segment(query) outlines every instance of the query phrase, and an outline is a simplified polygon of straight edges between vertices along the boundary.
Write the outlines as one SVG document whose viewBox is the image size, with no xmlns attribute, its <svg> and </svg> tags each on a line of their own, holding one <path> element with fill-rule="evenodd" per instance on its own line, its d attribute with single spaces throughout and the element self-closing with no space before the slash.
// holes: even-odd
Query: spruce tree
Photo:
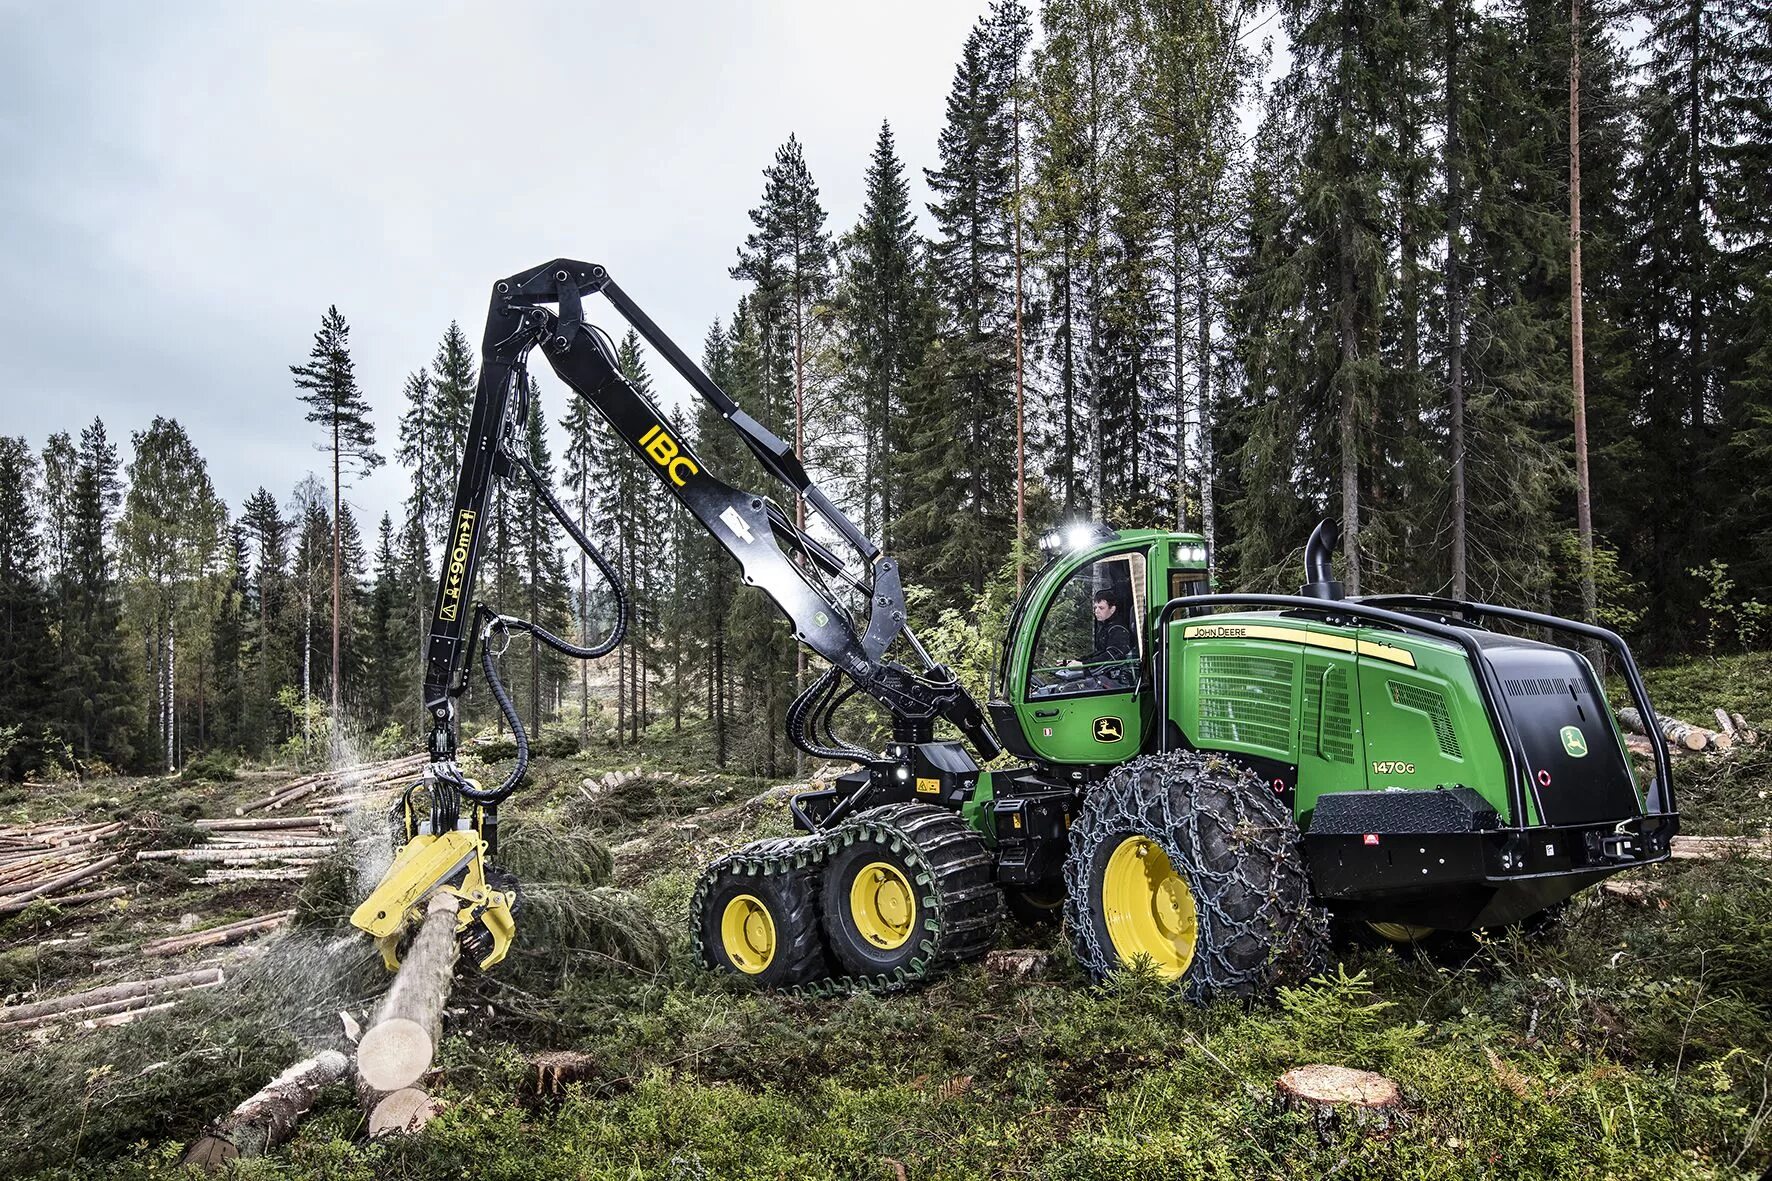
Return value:
<svg viewBox="0 0 1772 1181">
<path fill-rule="evenodd" d="M 295 680 L 295 650 L 289 632 L 292 602 L 288 565 L 290 556 L 290 525 L 284 518 L 274 495 L 261 486 L 242 505 L 240 523 L 252 548 L 251 589 L 250 599 L 254 619 L 248 644 L 253 668 L 247 694 L 249 750 L 262 751 L 283 728 L 276 712 L 277 691 Z"/>
<path fill-rule="evenodd" d="M 842 296 L 846 350 L 858 404 L 862 466 L 858 490 L 861 530 L 889 552 L 893 551 L 892 523 L 898 507 L 893 494 L 901 477 L 889 434 L 892 422 L 906 413 L 902 392 L 925 343 L 918 334 L 916 271 L 921 243 L 911 205 L 909 188 L 889 124 L 883 121 L 865 178 L 865 200 L 861 219 L 845 238 L 846 265 Z M 725 341 L 717 358 L 725 365 Z"/>
<path fill-rule="evenodd" d="M 332 550 L 332 618 L 331 704 L 336 737 L 340 719 L 341 659 L 341 623 L 345 611 L 343 585 L 344 555 L 340 529 L 343 520 L 342 491 L 345 467 L 354 463 L 365 475 L 383 462 L 374 448 L 374 430 L 369 418 L 369 407 L 358 388 L 349 349 L 349 327 L 334 304 L 324 314 L 307 363 L 289 367 L 297 388 L 308 391 L 299 398 L 310 407 L 306 420 L 323 425 L 329 440 L 321 446 L 332 454 L 334 535 Z"/>
<path fill-rule="evenodd" d="M 996 29 L 986 18 L 968 34 L 949 94 L 946 121 L 938 143 L 941 167 L 925 174 L 936 201 L 929 207 L 939 231 L 931 248 L 932 270 L 942 312 L 936 339 L 918 372 L 909 412 L 918 429 L 906 458 L 914 500 L 901 515 L 904 555 L 913 577 L 949 601 L 958 596 L 969 602 L 1002 565 L 1014 540 L 1015 480 L 1013 227 L 1011 223 L 1013 171 L 1012 121 L 1007 115 L 1014 80 L 1009 56 L 991 41 Z"/>
<path fill-rule="evenodd" d="M 117 454 L 99 418 L 82 431 L 71 492 L 67 567 L 60 594 L 69 660 L 58 672 L 57 711 L 59 727 L 84 767 L 104 764 L 117 770 L 128 766 L 135 752 L 131 721 L 133 698 L 122 634 L 121 606 L 107 541 L 112 519 L 121 499 Z"/>
<path fill-rule="evenodd" d="M 0 437 L 0 720 L 0 778 L 16 780 L 49 764 L 55 754 L 48 710 L 55 654 L 50 633 L 49 601 L 42 575 L 41 543 L 36 525 L 38 464 L 24 438 Z"/>
</svg>

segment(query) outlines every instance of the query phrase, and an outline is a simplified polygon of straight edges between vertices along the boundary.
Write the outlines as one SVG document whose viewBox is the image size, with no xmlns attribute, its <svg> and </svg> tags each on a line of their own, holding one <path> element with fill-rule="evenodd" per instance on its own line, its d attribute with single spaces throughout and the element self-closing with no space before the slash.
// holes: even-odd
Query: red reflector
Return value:
<svg viewBox="0 0 1772 1181">
<path fill-rule="evenodd" d="M 1381 842 L 1378 834 L 1369 833 L 1364 835 L 1363 840 L 1363 845 L 1376 846 Z"/>
</svg>

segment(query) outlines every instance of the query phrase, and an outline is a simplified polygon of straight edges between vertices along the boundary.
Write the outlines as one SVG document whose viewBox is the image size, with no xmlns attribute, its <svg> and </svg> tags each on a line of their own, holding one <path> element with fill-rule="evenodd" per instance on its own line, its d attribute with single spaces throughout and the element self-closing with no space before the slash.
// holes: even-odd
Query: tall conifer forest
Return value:
<svg viewBox="0 0 1772 1181">
<path fill-rule="evenodd" d="M 906 144 L 880 122 L 855 225 L 831 224 L 814 171 L 821 146 L 790 133 L 761 171 L 751 230 L 726 258 L 734 302 L 713 325 L 667 325 L 747 411 L 798 449 L 821 487 L 904 567 L 914 624 L 935 653 L 983 686 L 1017 585 L 1038 564 L 1037 537 L 1075 519 L 1203 533 L 1220 588 L 1294 590 L 1305 536 L 1324 515 L 1344 522 L 1340 571 L 1350 593 L 1427 591 L 1599 619 L 1655 660 L 1772 642 L 1772 16 L 1763 0 L 1285 0 L 1047 0 L 1038 12 L 998 0 L 959 45 L 937 142 Z M 446 324 L 399 389 L 357 388 L 347 308 L 317 308 L 313 353 L 264 361 L 288 368 L 326 462 L 293 488 L 216 489 L 197 440 L 174 418 L 67 424 L 40 449 L 0 436 L 0 777 L 176 770 L 201 754 L 310 761 L 411 747 L 420 738 L 422 655 L 477 373 L 476 324 Z M 771 777 L 795 770 L 783 717 L 809 670 L 783 619 L 590 408 L 545 383 L 520 446 L 627 582 L 630 629 L 621 649 L 586 669 L 517 637 L 499 663 L 524 725 L 619 747 L 662 738 L 703 746 L 708 764 Z M 608 633 L 615 602 L 525 482 L 492 493 L 477 596 L 579 643 Z M 740 487 L 777 492 L 714 410 L 678 394 L 632 333 L 615 343 L 626 377 L 669 407 L 708 468 Z M 408 475 L 399 512 L 357 521 L 338 486 L 384 459 Z M 500 724 L 477 682 L 465 705 L 469 732 Z M 368 412 L 398 403 L 398 437 L 375 439 Z M 1591 538 L 1583 540 L 1578 469 L 1590 479 Z"/>
</svg>

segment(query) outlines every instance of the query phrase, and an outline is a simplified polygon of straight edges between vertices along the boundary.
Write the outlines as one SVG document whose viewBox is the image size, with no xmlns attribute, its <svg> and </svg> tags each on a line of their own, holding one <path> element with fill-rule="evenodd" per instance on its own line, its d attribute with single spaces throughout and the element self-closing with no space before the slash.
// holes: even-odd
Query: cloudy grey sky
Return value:
<svg viewBox="0 0 1772 1181">
<path fill-rule="evenodd" d="M 458 319 L 476 346 L 493 280 L 560 255 L 601 262 L 693 355 L 714 316 L 727 316 L 742 287 L 726 275 L 775 149 L 792 131 L 803 141 L 835 232 L 860 213 L 862 172 L 882 118 L 891 120 L 920 203 L 960 42 L 989 0 L 900 0 L 874 5 L 808 0 L 503 3 L 40 3 L 0 0 L 0 431 L 40 445 L 53 430 L 76 432 L 98 414 L 122 447 L 157 414 L 179 418 L 193 437 L 232 510 L 260 483 L 286 503 L 297 480 L 325 464 L 286 369 L 306 356 L 322 310 L 335 302 L 350 322 L 359 381 L 374 407 L 380 449 L 391 458 L 403 376 L 429 360 L 447 323 Z M 366 531 L 407 492 L 398 470 L 382 469 L 349 493 Z M 543 373 L 547 414 L 558 418 L 563 390 Z"/>
</svg>

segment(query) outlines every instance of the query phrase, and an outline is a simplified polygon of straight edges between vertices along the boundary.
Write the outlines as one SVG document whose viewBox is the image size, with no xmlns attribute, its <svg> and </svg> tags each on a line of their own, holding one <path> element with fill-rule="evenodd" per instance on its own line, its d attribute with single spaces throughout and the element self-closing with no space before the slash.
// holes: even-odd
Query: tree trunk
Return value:
<svg viewBox="0 0 1772 1181">
<path fill-rule="evenodd" d="M 334 485 L 332 572 L 331 669 L 331 684 L 330 688 L 331 720 L 329 727 L 331 759 L 336 762 L 340 752 L 341 726 L 340 698 L 341 658 L 340 632 L 342 619 L 341 608 L 341 469 L 339 417 L 336 408 L 333 417 L 333 451 Z"/>
<path fill-rule="evenodd" d="M 1569 117 L 1570 278 L 1573 415 L 1574 443 L 1576 455 L 1576 494 L 1581 573 L 1582 619 L 1594 625 L 1597 613 L 1586 420 L 1582 290 L 1580 178 L 1580 63 L 1579 50 L 1581 23 L 1580 0 L 1571 0 L 1571 48 Z M 1597 643 L 1586 644 L 1590 662 L 1604 675 L 1604 657 Z"/>
<path fill-rule="evenodd" d="M 390 1092 L 412 1085 L 429 1069 L 439 1040 L 442 1010 L 450 993 L 459 946 L 454 933 L 459 902 L 446 894 L 432 899 L 419 931 L 359 1047 L 357 1068 L 364 1081 L 378 1090 Z"/>
<path fill-rule="evenodd" d="M 1445 271 L 1450 399 L 1450 435 L 1452 470 L 1451 509 L 1451 562 L 1452 598 L 1459 600 L 1467 599 L 1467 527 L 1465 415 L 1463 380 L 1463 334 L 1462 276 L 1460 271 L 1461 171 L 1459 128 L 1459 84 L 1458 69 L 1460 0 L 1445 0 L 1447 102 L 1444 147 L 1444 167 L 1447 179 L 1447 239 Z"/>
<path fill-rule="evenodd" d="M 349 1058 L 336 1050 L 327 1050 L 295 1064 L 237 1107 L 232 1113 L 212 1126 L 208 1133 L 189 1148 L 180 1163 L 213 1172 L 222 1170 L 230 1161 L 257 1156 L 292 1136 L 297 1121 L 310 1109 L 321 1091 L 342 1079 L 349 1068 Z"/>
</svg>

